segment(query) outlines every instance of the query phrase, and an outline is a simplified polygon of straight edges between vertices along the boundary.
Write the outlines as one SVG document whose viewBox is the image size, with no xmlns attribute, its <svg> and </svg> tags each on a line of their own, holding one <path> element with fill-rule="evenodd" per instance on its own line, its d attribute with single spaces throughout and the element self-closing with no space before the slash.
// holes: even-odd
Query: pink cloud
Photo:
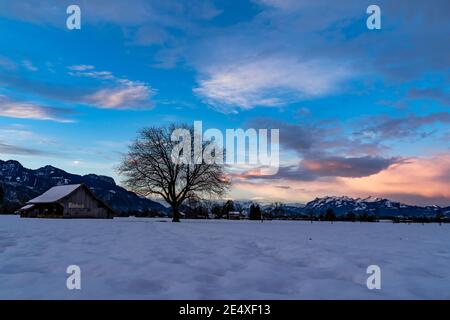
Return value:
<svg viewBox="0 0 450 320">
<path fill-rule="evenodd" d="M 400 201 L 407 199 L 409 204 L 426 205 L 437 204 L 450 205 L 450 154 L 438 154 L 428 158 L 412 158 L 392 165 L 379 173 L 369 176 L 357 178 L 323 178 L 310 181 L 282 180 L 261 180 L 253 181 L 244 175 L 237 176 L 234 181 L 232 195 L 236 199 L 260 197 L 268 201 L 306 202 L 318 197 L 330 195 L 344 195 L 355 197 L 380 196 Z M 290 187 L 280 189 L 280 185 Z M 440 199 L 441 203 L 435 203 L 436 199 Z"/>
</svg>

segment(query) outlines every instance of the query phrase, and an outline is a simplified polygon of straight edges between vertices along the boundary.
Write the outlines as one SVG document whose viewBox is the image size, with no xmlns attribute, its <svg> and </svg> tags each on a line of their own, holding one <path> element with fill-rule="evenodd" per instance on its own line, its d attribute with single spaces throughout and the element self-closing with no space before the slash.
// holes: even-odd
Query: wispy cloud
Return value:
<svg viewBox="0 0 450 320">
<path fill-rule="evenodd" d="M 27 119 L 44 120 L 48 120 L 66 123 L 74 121 L 66 117 L 73 114 L 73 110 L 45 106 L 31 102 L 14 100 L 7 97 L 3 95 L 0 95 L 0 116 L 14 118 Z"/>
<path fill-rule="evenodd" d="M 132 80 L 116 76 L 109 70 L 96 70 L 94 65 L 74 65 L 66 68 L 67 74 L 71 77 L 87 78 L 82 82 L 63 82 L 45 81 L 40 79 L 22 77 L 14 72 L 0 73 L 0 83 L 11 90 L 26 93 L 32 93 L 42 99 L 64 103 L 81 104 L 96 108 L 128 110 L 147 110 L 154 106 L 152 98 L 158 91 L 145 82 Z M 1 115 L 5 116 L 59 121 L 64 122 L 70 121 L 66 117 L 71 113 L 66 109 L 54 108 L 31 102 L 17 101 L 3 97 L 1 101 L 2 105 Z"/>
<path fill-rule="evenodd" d="M 74 66 L 69 66 L 68 69 L 74 71 L 84 71 L 91 70 L 95 69 L 95 66 L 89 65 L 72 65 Z"/>
<path fill-rule="evenodd" d="M 10 59 L 6 57 L 0 55 L 0 67 L 1 69 L 10 70 L 15 70 L 17 67 L 16 63 L 14 62 Z"/>
<path fill-rule="evenodd" d="M 80 65 L 76 66 L 71 66 L 67 68 L 72 71 L 68 72 L 68 74 L 72 76 L 83 77 L 88 77 L 96 79 L 109 80 L 113 80 L 116 78 L 115 77 L 111 71 L 100 71 L 94 70 L 95 68 L 94 66 L 88 65 Z"/>
<path fill-rule="evenodd" d="M 6 155 L 4 154 L 11 155 L 17 155 L 36 156 L 52 155 L 54 154 L 48 152 L 35 149 L 28 148 L 2 143 L 0 140 L 0 155 Z"/>
<path fill-rule="evenodd" d="M 0 140 L 10 145 L 20 145 L 22 146 L 26 144 L 34 145 L 38 145 L 47 147 L 50 146 L 59 147 L 61 146 L 54 138 L 40 134 L 36 133 L 26 126 L 17 124 L 7 126 L 3 126 L 0 130 Z"/>
<path fill-rule="evenodd" d="M 354 133 L 355 136 L 363 137 L 367 139 L 375 140 L 396 139 L 411 139 L 424 138 L 435 132 L 434 131 L 434 127 L 439 124 L 449 126 L 450 124 L 450 113 L 446 112 L 439 112 L 426 115 L 418 115 L 412 114 L 402 117 L 381 116 L 377 117 L 370 117 L 370 119 L 365 119 L 363 123 L 369 123 L 363 129 Z M 427 130 L 423 128 L 429 128 Z"/>
<path fill-rule="evenodd" d="M 86 77 L 101 80 L 107 84 L 103 85 L 93 93 L 86 94 L 82 98 L 82 103 L 88 104 L 95 107 L 105 109 L 114 109 L 125 110 L 129 109 L 138 110 L 142 110 L 149 109 L 153 107 L 152 97 L 156 94 L 156 90 L 146 83 L 117 77 L 110 71 L 99 71 L 95 70 L 95 66 L 89 65 L 68 66 L 69 71 L 68 75 L 79 77 Z"/>
<path fill-rule="evenodd" d="M 397 158 L 388 158 L 364 156 L 365 157 L 340 157 L 336 156 L 322 157 L 318 156 L 313 158 L 306 158 L 300 161 L 298 165 L 294 165 L 282 166 L 276 175 L 262 175 L 260 170 L 254 169 L 234 175 L 234 178 L 248 180 L 248 179 L 259 180 L 273 180 L 302 181 L 311 181 L 318 180 L 324 177 L 333 177 L 331 178 L 342 177 L 357 178 L 371 176 L 389 168 L 392 165 L 405 161 Z"/>
<path fill-rule="evenodd" d="M 28 70 L 33 72 L 37 72 L 39 69 L 29 60 L 24 60 L 22 63 L 23 66 Z"/>
<path fill-rule="evenodd" d="M 92 94 L 85 97 L 86 102 L 99 108 L 110 109 L 119 109 L 123 110 L 128 109 L 147 109 L 152 108 L 153 104 L 152 105 L 151 97 L 157 92 L 145 83 L 126 80 L 117 80 L 117 83 L 114 87 L 102 89 Z"/>
<path fill-rule="evenodd" d="M 440 102 L 445 105 L 450 106 L 450 92 L 447 92 L 440 88 L 412 88 L 408 93 L 408 97 L 414 99 L 426 99 L 435 100 Z"/>
<path fill-rule="evenodd" d="M 259 106 L 277 106 L 287 103 L 309 98 L 321 96 L 332 93 L 338 88 L 340 83 L 349 76 L 351 70 L 322 61 L 303 61 L 290 57 L 264 57 L 255 60 L 223 66 L 211 67 L 199 82 L 199 86 L 193 91 L 204 98 L 208 103 L 225 111 L 238 107 L 244 109 L 248 109 Z"/>
</svg>

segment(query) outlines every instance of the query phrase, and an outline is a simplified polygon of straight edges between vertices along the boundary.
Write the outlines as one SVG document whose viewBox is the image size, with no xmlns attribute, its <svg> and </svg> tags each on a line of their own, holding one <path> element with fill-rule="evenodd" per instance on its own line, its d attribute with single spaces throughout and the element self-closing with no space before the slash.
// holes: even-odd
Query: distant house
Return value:
<svg viewBox="0 0 450 320">
<path fill-rule="evenodd" d="M 242 217 L 240 212 L 236 211 L 230 211 L 228 215 L 228 219 L 231 220 L 240 220 Z"/>
<path fill-rule="evenodd" d="M 37 217 L 60 218 L 112 218 L 115 212 L 104 202 L 95 196 L 89 188 L 83 184 L 77 184 L 75 185 L 68 185 L 56 186 L 50 189 L 42 195 L 27 202 L 27 205 L 23 207 L 18 211 L 22 217 Z"/>
</svg>

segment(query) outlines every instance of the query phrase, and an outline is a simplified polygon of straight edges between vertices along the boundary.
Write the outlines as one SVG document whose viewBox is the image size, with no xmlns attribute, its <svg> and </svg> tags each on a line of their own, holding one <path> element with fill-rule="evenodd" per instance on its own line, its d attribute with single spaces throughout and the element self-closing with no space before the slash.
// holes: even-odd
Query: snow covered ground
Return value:
<svg viewBox="0 0 450 320">
<path fill-rule="evenodd" d="M 385 223 L 318 223 L 279 221 L 270 222 L 195 220 L 174 224 L 161 219 L 146 219 L 126 218 L 110 220 L 47 220 L 21 219 L 15 216 L 0 216 L 0 299 L 7 299 L 229 299 L 368 299 L 425 298 L 450 299 L 450 225 L 412 225 Z M 66 289 L 66 267 L 74 264 L 81 267 L 81 291 Z M 381 266 L 381 290 L 368 290 L 366 286 L 366 268 L 373 264 Z"/>
</svg>

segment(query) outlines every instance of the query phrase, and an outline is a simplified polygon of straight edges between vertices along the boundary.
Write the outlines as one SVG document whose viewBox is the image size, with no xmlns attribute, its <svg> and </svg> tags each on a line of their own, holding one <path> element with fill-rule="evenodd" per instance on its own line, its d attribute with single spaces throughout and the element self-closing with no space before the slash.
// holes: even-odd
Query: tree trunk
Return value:
<svg viewBox="0 0 450 320">
<path fill-rule="evenodd" d="M 173 206 L 172 208 L 172 212 L 173 218 L 172 222 L 180 222 L 180 214 L 178 208 Z"/>
</svg>

